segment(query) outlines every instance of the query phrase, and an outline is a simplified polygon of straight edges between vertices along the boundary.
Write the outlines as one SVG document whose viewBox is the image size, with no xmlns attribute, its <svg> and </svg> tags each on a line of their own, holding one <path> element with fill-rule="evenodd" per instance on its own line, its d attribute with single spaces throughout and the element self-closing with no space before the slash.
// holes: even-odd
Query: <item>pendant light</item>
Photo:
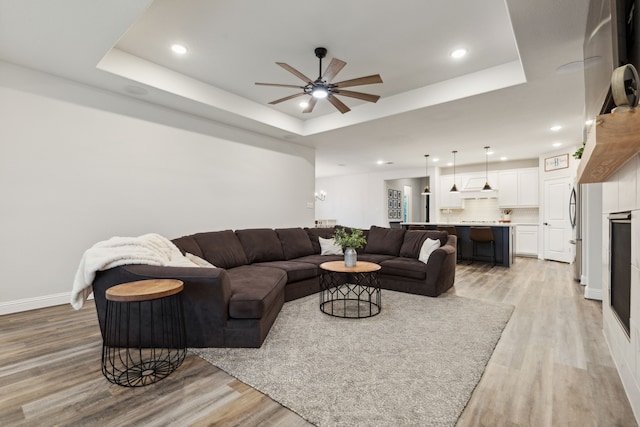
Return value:
<svg viewBox="0 0 640 427">
<path fill-rule="evenodd" d="M 425 156 L 424 154 L 426 164 L 425 171 L 425 177 L 427 181 L 427 183 L 424 188 L 422 193 L 420 194 L 425 195 L 429 195 L 430 193 L 430 188 L 428 183 L 429 179 L 428 174 L 428 159 L 429 155 L 427 153 Z"/>
<path fill-rule="evenodd" d="M 454 173 L 454 177 L 453 181 L 454 181 L 453 185 L 450 190 L 450 192 L 454 193 L 458 192 L 458 190 L 456 184 L 456 162 L 455 160 L 457 151 L 455 150 L 453 151 L 452 151 L 454 159 L 453 164 Z"/>
<path fill-rule="evenodd" d="M 488 146 L 484 146 L 485 152 L 485 177 L 486 179 L 485 184 L 481 191 L 486 192 L 494 191 L 493 190 L 489 184 L 488 181 L 488 151 L 490 147 Z"/>
</svg>

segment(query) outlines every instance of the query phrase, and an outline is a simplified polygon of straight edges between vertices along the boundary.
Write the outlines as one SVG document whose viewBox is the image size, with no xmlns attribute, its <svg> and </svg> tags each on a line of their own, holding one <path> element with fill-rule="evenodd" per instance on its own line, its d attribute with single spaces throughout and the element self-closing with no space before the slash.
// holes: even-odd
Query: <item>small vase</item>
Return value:
<svg viewBox="0 0 640 427">
<path fill-rule="evenodd" d="M 355 249 L 353 248 L 346 248 L 345 252 L 344 253 L 345 266 L 348 267 L 355 267 L 357 262 L 357 253 Z"/>
</svg>

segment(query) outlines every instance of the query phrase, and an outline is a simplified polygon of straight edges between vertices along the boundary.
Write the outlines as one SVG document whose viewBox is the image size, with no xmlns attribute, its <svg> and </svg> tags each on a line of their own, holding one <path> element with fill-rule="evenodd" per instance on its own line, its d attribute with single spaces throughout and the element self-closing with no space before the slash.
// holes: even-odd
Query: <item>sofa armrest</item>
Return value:
<svg viewBox="0 0 640 427">
<path fill-rule="evenodd" d="M 449 235 L 446 244 L 432 252 L 427 263 L 427 284 L 434 287 L 438 295 L 453 286 L 455 279 L 455 271 L 457 260 L 457 237 L 453 235 Z"/>
<path fill-rule="evenodd" d="M 105 293 L 108 288 L 123 283 L 148 279 L 178 279 L 184 282 L 183 303 L 188 346 L 199 347 L 214 346 L 217 342 L 220 346 L 224 341 L 224 329 L 228 316 L 228 307 L 231 294 L 230 280 L 226 270 L 218 268 L 172 267 L 145 265 L 125 265 L 98 272 L 93 283 L 93 290 L 101 331 L 104 331 L 104 324 L 106 309 L 106 302 Z"/>
</svg>

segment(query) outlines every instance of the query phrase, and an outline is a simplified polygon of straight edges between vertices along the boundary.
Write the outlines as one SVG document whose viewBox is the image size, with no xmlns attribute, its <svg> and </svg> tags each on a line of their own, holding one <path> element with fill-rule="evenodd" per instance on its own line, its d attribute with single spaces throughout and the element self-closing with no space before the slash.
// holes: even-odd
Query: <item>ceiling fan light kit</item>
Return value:
<svg viewBox="0 0 640 427">
<path fill-rule="evenodd" d="M 337 109 L 343 114 L 351 110 L 335 96 L 337 95 L 349 97 L 375 103 L 381 96 L 345 90 L 341 88 L 379 83 L 383 83 L 379 74 L 362 77 L 343 81 L 335 83 L 330 83 L 333 79 L 344 67 L 347 63 L 333 57 L 323 75 L 322 72 L 322 59 L 327 55 L 327 48 L 319 47 L 314 50 L 315 55 L 319 60 L 319 74 L 317 79 L 313 80 L 286 63 L 277 62 L 275 63 L 305 82 L 304 86 L 286 84 L 266 83 L 255 83 L 256 85 L 282 87 L 302 89 L 302 92 L 269 102 L 273 105 L 301 96 L 308 95 L 312 97 L 302 113 L 308 113 L 312 112 L 318 99 L 327 99 Z"/>
</svg>

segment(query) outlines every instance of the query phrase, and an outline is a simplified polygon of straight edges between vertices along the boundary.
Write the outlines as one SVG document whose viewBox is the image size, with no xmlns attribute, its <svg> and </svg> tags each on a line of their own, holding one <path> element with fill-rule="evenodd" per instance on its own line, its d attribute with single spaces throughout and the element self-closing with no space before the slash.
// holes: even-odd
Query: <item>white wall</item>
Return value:
<svg viewBox="0 0 640 427">
<path fill-rule="evenodd" d="M 155 231 L 170 238 L 196 232 L 232 228 L 313 226 L 314 212 L 307 204 L 313 202 L 315 161 L 312 149 L 242 131 L 136 100 L 0 62 L 0 242 L 0 269 L 2 276 L 0 287 L 0 314 L 25 309 L 67 302 L 75 272 L 83 252 L 95 242 L 117 235 L 130 237 Z M 115 113 L 119 109 L 136 112 L 137 118 Z M 181 124 L 168 126 L 159 122 Z M 139 118 L 146 114 L 150 120 Z"/>
<path fill-rule="evenodd" d="M 415 169 L 399 170 L 331 177 L 318 178 L 316 182 L 316 191 L 323 190 L 327 192 L 326 200 L 322 202 L 316 202 L 315 214 L 317 219 L 336 219 L 339 224 L 347 226 L 362 228 L 368 228 L 372 225 L 389 227 L 387 200 L 387 194 L 384 180 L 391 180 L 405 178 L 424 177 L 424 169 Z M 431 207 L 433 216 L 434 203 Z M 422 191 L 421 187 L 417 191 Z"/>
</svg>

